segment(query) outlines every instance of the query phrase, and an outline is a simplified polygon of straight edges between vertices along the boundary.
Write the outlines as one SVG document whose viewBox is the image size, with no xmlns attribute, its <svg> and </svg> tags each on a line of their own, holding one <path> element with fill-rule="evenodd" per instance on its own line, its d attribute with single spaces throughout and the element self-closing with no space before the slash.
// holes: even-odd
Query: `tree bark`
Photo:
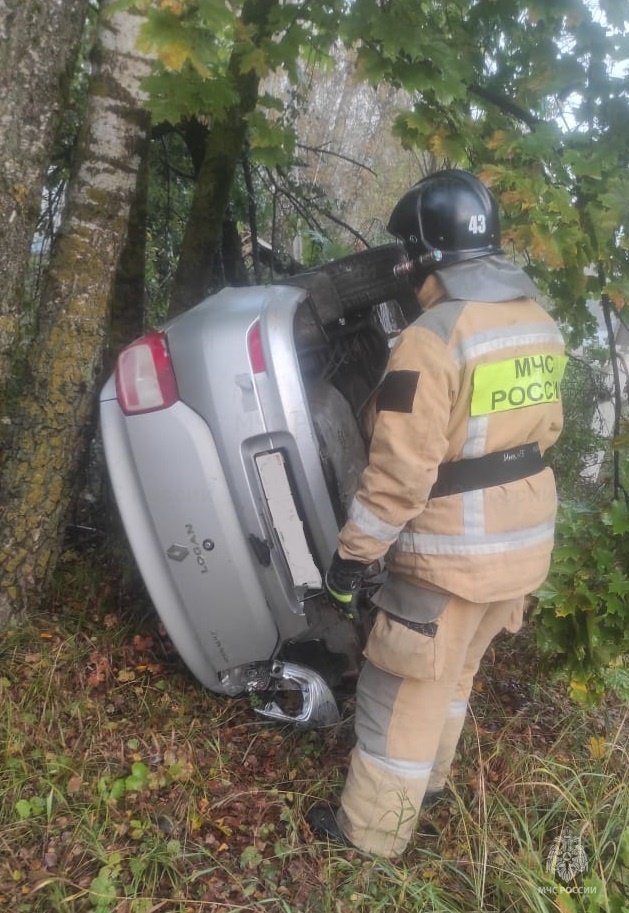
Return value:
<svg viewBox="0 0 629 913">
<path fill-rule="evenodd" d="M 241 73 L 241 53 L 234 51 L 228 68 L 236 90 L 238 101 L 228 109 L 221 121 L 214 124 L 207 137 L 203 161 L 200 166 L 171 296 L 170 314 L 174 315 L 184 311 L 199 302 L 208 291 L 213 271 L 214 256 L 221 246 L 223 225 L 235 172 L 243 151 L 246 138 L 247 117 L 256 107 L 258 96 L 259 77 L 253 70 Z M 256 29 L 252 41 L 260 41 L 268 35 L 270 13 L 278 4 L 278 0 L 245 0 L 241 18 L 243 23 Z"/>
<path fill-rule="evenodd" d="M 0 0 L 0 96 L 3 100 L 0 115 L 0 223 L 2 230 L 0 245 L 0 281 L 3 289 L 0 298 L 0 403 L 3 403 L 20 325 L 20 291 L 28 265 L 30 249 L 39 213 L 44 179 L 67 88 L 74 65 L 88 5 L 88 0 Z M 5 405 L 1 405 L 0 417 L 6 420 Z"/>
<path fill-rule="evenodd" d="M 145 297 L 148 191 L 149 172 L 148 161 L 148 133 L 149 119 L 147 113 L 146 122 L 147 139 L 139 150 L 140 158 L 136 190 L 130 210 L 126 240 L 120 256 L 112 297 L 111 314 L 111 332 L 109 342 L 109 351 L 114 356 L 124 346 L 143 333 L 145 322 Z"/>
<path fill-rule="evenodd" d="M 70 181 L 66 211 L 45 284 L 41 309 L 41 320 L 30 361 L 32 378 L 19 403 L 13 447 L 2 473 L 0 526 L 0 621 L 38 606 L 59 550 L 77 467 L 81 459 L 106 337 L 110 299 L 120 252 L 124 243 L 140 160 L 139 150 L 145 137 L 145 113 L 139 108 L 142 100 L 141 81 L 148 72 L 149 62 L 134 49 L 141 17 L 132 11 L 109 15 L 113 0 L 104 0 L 84 129 L 79 144 L 76 171 Z"/>
</svg>

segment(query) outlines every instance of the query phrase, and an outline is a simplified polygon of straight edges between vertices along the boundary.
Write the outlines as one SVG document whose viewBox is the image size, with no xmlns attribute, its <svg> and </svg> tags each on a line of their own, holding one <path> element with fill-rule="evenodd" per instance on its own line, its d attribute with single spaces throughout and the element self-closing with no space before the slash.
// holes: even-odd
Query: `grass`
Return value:
<svg viewBox="0 0 629 913">
<path fill-rule="evenodd" d="M 484 662 L 452 779 L 452 797 L 430 813 L 440 837 L 417 839 L 399 863 L 374 859 L 315 842 L 302 819 L 312 800 L 338 793 L 352 743 L 351 705 L 340 727 L 326 732 L 302 732 L 258 722 L 246 700 L 219 699 L 193 682 L 141 597 L 129 598 L 83 558 L 67 555 L 49 612 L 0 634 L 0 908 L 19 913 L 207 913 L 226 910 L 253 913 L 409 913 L 413 911 L 529 913 L 628 913 L 629 903 L 629 815 L 626 730 L 621 704 L 611 699 L 589 712 L 570 703 L 562 689 L 538 676 L 530 680 L 536 658 L 526 634 L 501 641 Z M 569 837 L 577 851 L 574 876 L 566 881 L 546 865 L 554 840 L 567 847 Z"/>
</svg>

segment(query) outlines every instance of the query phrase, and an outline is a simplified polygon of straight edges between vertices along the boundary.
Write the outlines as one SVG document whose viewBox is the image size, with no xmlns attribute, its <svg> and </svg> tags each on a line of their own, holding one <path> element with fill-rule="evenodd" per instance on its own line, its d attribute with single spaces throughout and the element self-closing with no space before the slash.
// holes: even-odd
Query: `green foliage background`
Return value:
<svg viewBox="0 0 629 913">
<path fill-rule="evenodd" d="M 624 660 L 629 651 L 629 577 L 627 573 L 629 556 L 629 507 L 623 500 L 602 506 L 565 501 L 561 506 L 551 575 L 538 594 L 539 601 L 536 613 L 536 624 L 540 648 L 551 663 L 569 674 L 572 696 L 579 700 L 588 700 L 601 695 L 607 682 L 614 681 L 629 696 L 628 682 L 618 677 Z M 615 677 L 609 678 L 606 672 L 615 669 Z"/>
<path fill-rule="evenodd" d="M 324 65 L 334 44 L 342 43 L 355 60 L 356 76 L 376 86 L 385 82 L 405 92 L 406 110 L 400 110 L 395 131 L 407 147 L 430 151 L 437 163 L 469 165 L 498 193 L 506 218 L 505 242 L 529 259 L 529 269 L 570 327 L 571 343 L 580 341 L 591 323 L 584 302 L 605 292 L 620 309 L 629 295 L 629 256 L 625 229 L 629 207 L 629 111 L 625 71 L 629 48 L 623 5 L 601 2 L 598 9 L 583 0 L 559 0 L 551 4 L 530 0 L 395 0 L 357 0 L 349 5 L 337 0 L 307 6 L 258 0 L 234 5 L 217 0 L 119 0 L 144 10 L 143 47 L 156 56 L 155 70 L 147 85 L 154 120 L 175 125 L 195 117 L 217 128 L 235 100 L 237 77 L 250 72 L 262 77 L 282 71 L 294 87 L 309 74 L 312 62 Z M 249 118 L 248 155 L 261 167 L 287 169 L 295 159 L 295 121 L 286 115 L 285 99 L 262 91 L 256 111 Z M 255 23 L 263 7 L 270 10 L 268 27 L 258 34 Z"/>
</svg>

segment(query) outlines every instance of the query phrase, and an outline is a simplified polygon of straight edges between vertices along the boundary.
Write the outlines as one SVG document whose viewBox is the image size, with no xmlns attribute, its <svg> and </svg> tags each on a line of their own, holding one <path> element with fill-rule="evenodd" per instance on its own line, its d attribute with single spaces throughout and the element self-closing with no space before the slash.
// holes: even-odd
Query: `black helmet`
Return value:
<svg viewBox="0 0 629 913">
<path fill-rule="evenodd" d="M 389 232 L 403 241 L 414 268 L 409 264 L 404 272 L 422 275 L 433 269 L 462 261 L 501 253 L 500 242 L 500 225 L 497 203 L 490 191 L 472 174 L 457 168 L 435 173 L 419 181 L 402 197 L 393 210 L 387 227 Z"/>
</svg>

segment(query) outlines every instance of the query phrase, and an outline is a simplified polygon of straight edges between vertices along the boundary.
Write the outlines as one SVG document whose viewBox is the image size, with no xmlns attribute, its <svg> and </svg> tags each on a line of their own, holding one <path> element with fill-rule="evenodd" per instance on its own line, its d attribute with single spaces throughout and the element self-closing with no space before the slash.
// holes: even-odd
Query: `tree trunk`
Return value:
<svg viewBox="0 0 629 913">
<path fill-rule="evenodd" d="M 247 128 L 247 117 L 256 107 L 258 96 L 259 77 L 252 69 L 244 74 L 240 72 L 241 52 L 234 51 L 228 67 L 239 99 L 211 129 L 206 140 L 204 158 L 199 171 L 175 277 L 171 298 L 170 315 L 178 314 L 199 302 L 208 291 L 213 271 L 214 258 L 221 245 L 224 220 L 235 172 L 244 148 Z M 278 4 L 278 0 L 245 0 L 241 18 L 243 23 L 256 29 L 252 40 L 261 42 L 268 34 L 270 13 Z"/>
<path fill-rule="evenodd" d="M 20 325 L 20 292 L 29 261 L 30 249 L 39 213 L 44 179 L 70 76 L 74 65 L 89 0 L 0 0 L 0 96 L 3 102 L 0 117 L 0 223 L 2 230 L 0 245 L 0 281 L 2 285 L 0 300 L 0 403 L 3 403 Z M 1 405 L 0 418 L 5 418 L 6 405 Z"/>
<path fill-rule="evenodd" d="M 236 221 L 230 217 L 228 213 L 223 225 L 221 256 L 223 274 L 226 284 L 235 287 L 244 287 L 250 285 L 250 274 L 247 269 L 244 258 L 241 239 Z"/>
<path fill-rule="evenodd" d="M 149 177 L 148 156 L 148 132 L 149 118 L 146 114 L 147 141 L 143 143 L 140 152 L 140 166 L 138 172 L 136 191 L 130 211 L 126 241 L 120 256 L 112 297 L 111 312 L 111 332 L 109 342 L 110 353 L 115 356 L 121 348 L 142 334 L 145 324 L 145 286 L 146 272 L 145 268 L 147 237 L 148 182 Z"/>
<path fill-rule="evenodd" d="M 78 148 L 77 170 L 70 181 L 66 211 L 45 284 L 41 309 L 41 320 L 30 361 L 32 376 L 19 404 L 13 448 L 3 470 L 0 530 L 0 620 L 36 607 L 57 556 L 91 411 L 106 335 L 110 299 L 120 252 L 124 243 L 140 160 L 139 150 L 145 137 L 145 113 L 139 109 L 142 98 L 140 83 L 149 70 L 148 61 L 134 50 L 141 17 L 129 11 L 108 15 L 113 0 L 104 0 L 84 129 Z"/>
</svg>

